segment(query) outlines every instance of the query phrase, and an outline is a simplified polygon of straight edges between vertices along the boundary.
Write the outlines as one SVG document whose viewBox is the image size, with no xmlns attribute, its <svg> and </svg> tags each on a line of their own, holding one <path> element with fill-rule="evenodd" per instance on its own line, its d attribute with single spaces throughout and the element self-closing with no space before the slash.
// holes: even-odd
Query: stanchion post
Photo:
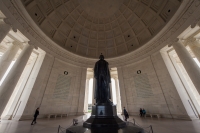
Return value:
<svg viewBox="0 0 200 133">
<path fill-rule="evenodd" d="M 134 124 L 135 126 L 135 119 L 133 117 Z"/>
<path fill-rule="evenodd" d="M 58 133 L 59 133 L 60 125 L 59 125 L 58 129 Z"/>
<path fill-rule="evenodd" d="M 153 130 L 152 125 L 150 125 L 152 133 L 153 133 Z"/>
</svg>

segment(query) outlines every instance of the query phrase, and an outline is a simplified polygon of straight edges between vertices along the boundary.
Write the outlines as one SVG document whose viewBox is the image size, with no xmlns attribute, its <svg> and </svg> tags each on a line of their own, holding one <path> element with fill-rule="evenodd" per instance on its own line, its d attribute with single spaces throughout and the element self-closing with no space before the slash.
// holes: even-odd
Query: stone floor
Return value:
<svg viewBox="0 0 200 133">
<path fill-rule="evenodd" d="M 61 126 L 66 128 L 72 125 L 72 118 L 77 118 L 80 122 L 82 119 L 86 119 L 87 116 L 70 116 L 68 117 L 61 118 L 39 119 L 37 120 L 37 124 L 33 125 L 31 125 L 31 120 L 21 121 L 6 121 L 4 120 L 0 122 L 0 133 L 57 133 L 58 126 L 61 125 Z M 177 120 L 168 119 L 160 118 L 161 119 L 153 118 L 146 118 L 134 117 L 134 118 L 139 125 L 143 127 L 146 127 L 152 124 L 154 133 L 200 133 L 200 120 L 191 121 Z M 132 118 L 131 116 L 128 121 L 132 121 L 133 116 Z"/>
</svg>

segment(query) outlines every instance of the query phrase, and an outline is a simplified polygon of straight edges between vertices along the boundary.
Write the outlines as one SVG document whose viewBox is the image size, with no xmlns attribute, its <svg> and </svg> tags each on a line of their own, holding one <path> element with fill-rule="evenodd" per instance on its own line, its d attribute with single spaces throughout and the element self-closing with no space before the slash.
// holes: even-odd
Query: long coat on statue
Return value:
<svg viewBox="0 0 200 133">
<path fill-rule="evenodd" d="M 104 60 L 104 58 L 101 58 L 100 60 L 96 62 L 94 69 L 95 85 L 95 91 L 94 98 L 95 98 L 97 103 L 102 103 L 106 102 L 110 99 L 111 99 L 110 89 L 110 85 L 111 81 L 109 68 L 108 65 L 109 65 L 107 61 Z"/>
</svg>

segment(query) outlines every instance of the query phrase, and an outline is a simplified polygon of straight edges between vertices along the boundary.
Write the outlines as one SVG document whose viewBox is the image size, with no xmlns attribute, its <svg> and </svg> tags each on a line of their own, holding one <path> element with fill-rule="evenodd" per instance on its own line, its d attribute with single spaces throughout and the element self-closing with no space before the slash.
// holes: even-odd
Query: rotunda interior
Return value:
<svg viewBox="0 0 200 133">
<path fill-rule="evenodd" d="M 75 116 L 87 114 L 91 112 L 91 106 L 95 104 L 94 93 L 94 69 L 95 62 L 99 60 L 99 55 L 103 54 L 110 67 L 112 95 L 111 101 L 116 104 L 118 113 L 123 115 L 123 109 L 125 106 L 130 116 L 138 116 L 140 108 L 144 108 L 147 112 L 146 116 L 151 117 L 187 120 L 200 120 L 200 44 L 200 0 L 0 0 L 0 108 L 1 120 L 13 120 L 17 121 L 32 120 L 36 108 L 40 107 L 39 119 L 61 116 Z"/>
</svg>

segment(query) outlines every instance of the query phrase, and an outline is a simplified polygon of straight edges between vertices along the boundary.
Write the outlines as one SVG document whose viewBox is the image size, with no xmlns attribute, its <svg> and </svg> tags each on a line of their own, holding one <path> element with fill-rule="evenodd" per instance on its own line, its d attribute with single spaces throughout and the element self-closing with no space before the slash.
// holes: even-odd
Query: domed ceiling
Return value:
<svg viewBox="0 0 200 133">
<path fill-rule="evenodd" d="M 44 33 L 55 42 L 63 48 L 69 51 L 82 56 L 93 58 L 97 58 L 101 53 L 105 55 L 105 57 L 114 57 L 122 55 L 130 52 L 135 50 L 143 45 L 160 31 L 174 14 L 180 5 L 182 0 L 21 0 L 30 15 Z"/>
</svg>

